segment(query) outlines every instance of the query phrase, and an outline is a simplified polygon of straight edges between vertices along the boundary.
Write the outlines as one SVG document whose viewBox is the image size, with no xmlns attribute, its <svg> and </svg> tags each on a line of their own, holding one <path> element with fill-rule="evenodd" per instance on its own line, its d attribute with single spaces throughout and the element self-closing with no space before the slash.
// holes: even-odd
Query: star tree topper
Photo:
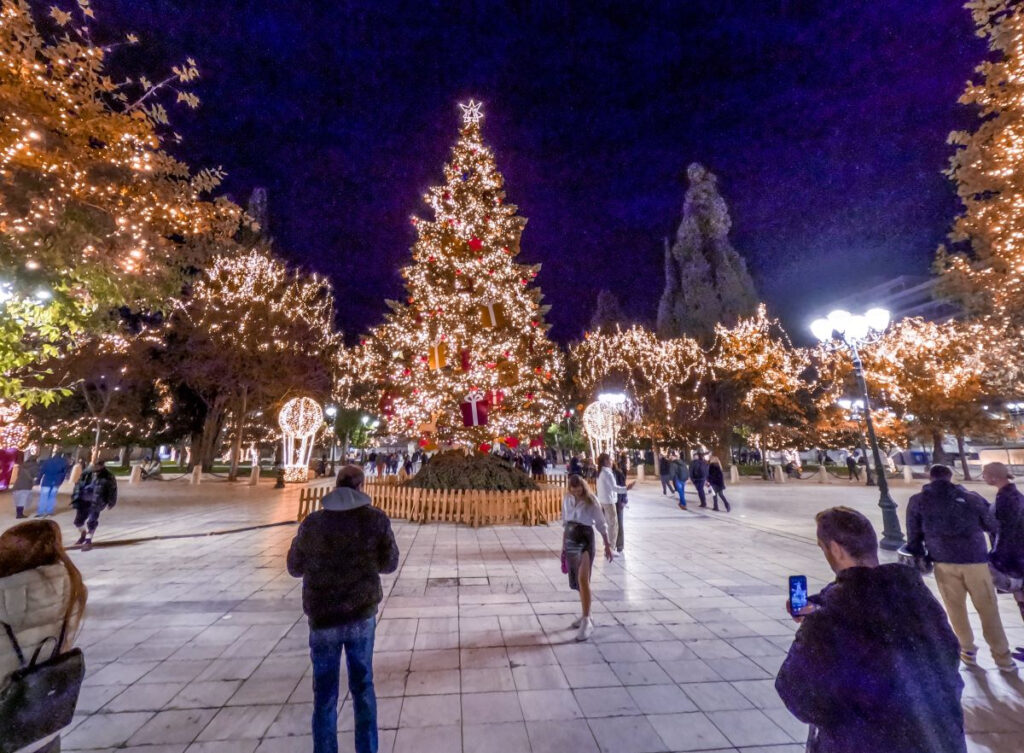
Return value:
<svg viewBox="0 0 1024 753">
<path fill-rule="evenodd" d="M 462 112 L 463 121 L 466 126 L 477 124 L 482 119 L 483 115 L 480 110 L 482 104 L 471 99 L 468 104 L 458 104 Z"/>
</svg>

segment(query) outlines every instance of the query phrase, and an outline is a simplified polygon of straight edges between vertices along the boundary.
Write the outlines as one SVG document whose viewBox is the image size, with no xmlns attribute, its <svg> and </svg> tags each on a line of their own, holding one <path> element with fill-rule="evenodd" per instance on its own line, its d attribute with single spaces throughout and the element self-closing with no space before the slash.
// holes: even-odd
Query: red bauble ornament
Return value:
<svg viewBox="0 0 1024 753">
<path fill-rule="evenodd" d="M 482 247 L 482 240 L 475 236 L 468 241 L 468 246 L 471 250 L 475 251 L 479 251 Z"/>
<path fill-rule="evenodd" d="M 487 454 L 491 451 L 492 447 L 491 443 L 481 443 L 478 448 L 481 453 Z"/>
<path fill-rule="evenodd" d="M 505 437 L 505 445 L 511 449 L 516 449 L 520 443 L 518 438 L 513 436 Z"/>
</svg>

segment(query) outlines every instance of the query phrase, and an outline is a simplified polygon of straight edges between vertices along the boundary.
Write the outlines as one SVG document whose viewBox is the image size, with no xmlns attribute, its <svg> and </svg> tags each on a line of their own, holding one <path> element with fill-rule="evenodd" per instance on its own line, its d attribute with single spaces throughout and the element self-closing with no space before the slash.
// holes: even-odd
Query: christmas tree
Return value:
<svg viewBox="0 0 1024 753">
<path fill-rule="evenodd" d="M 540 436 L 544 427 L 559 415 L 562 407 L 556 393 L 562 370 L 561 355 L 548 337 L 542 295 L 533 282 L 540 267 L 515 263 L 525 221 L 505 199 L 502 176 L 481 136 L 479 103 L 461 106 L 463 126 L 444 173 L 445 184 L 430 189 L 424 198 L 434 214 L 433 220 L 411 219 L 419 237 L 412 249 L 413 263 L 402 270 L 407 292 L 405 302 L 390 301 L 385 321 L 363 344 L 363 354 L 380 386 L 379 408 L 392 434 L 419 436 L 421 445 L 430 448 L 448 443 L 482 447 L 501 441 L 513 449 Z"/>
<path fill-rule="evenodd" d="M 665 250 L 665 266 L 666 284 L 659 306 L 657 323 L 658 335 L 663 338 L 672 338 L 688 335 L 707 345 L 713 340 L 716 324 L 731 327 L 742 317 L 754 315 L 757 305 L 757 297 L 744 261 L 728 240 L 731 221 L 726 203 L 718 191 L 716 176 L 697 162 L 688 167 L 689 188 L 686 193 L 682 218 L 675 244 Z"/>
<path fill-rule="evenodd" d="M 952 228 L 951 240 L 970 248 L 940 249 L 937 266 L 944 274 L 942 291 L 961 300 L 971 314 L 1010 318 L 1020 322 L 1024 308 L 1024 194 L 1024 8 L 1015 0 L 989 0 L 969 3 L 980 36 L 987 37 L 990 50 L 998 56 L 975 69 L 982 79 L 969 83 L 959 103 L 977 106 L 981 123 L 975 132 L 953 132 L 949 141 L 959 147 L 952 158 L 948 175 L 954 180 L 964 209 Z"/>
</svg>

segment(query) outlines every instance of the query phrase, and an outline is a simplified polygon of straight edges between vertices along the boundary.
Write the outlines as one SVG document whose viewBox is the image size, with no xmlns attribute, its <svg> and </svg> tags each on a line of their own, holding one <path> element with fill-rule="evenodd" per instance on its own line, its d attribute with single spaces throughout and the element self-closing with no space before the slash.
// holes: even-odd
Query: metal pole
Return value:
<svg viewBox="0 0 1024 753">
<path fill-rule="evenodd" d="M 864 430 L 861 426 L 861 422 L 858 417 L 858 427 L 860 431 L 860 441 L 862 454 L 865 460 L 865 475 L 866 477 L 865 486 L 874 486 L 876 485 L 873 479 L 873 473 L 868 458 L 867 449 Z"/>
<path fill-rule="evenodd" d="M 889 550 L 899 549 L 905 542 L 897 513 L 897 506 L 890 494 L 884 467 L 882 462 L 872 418 L 869 397 L 861 360 L 856 345 L 848 342 L 851 353 L 857 381 L 863 397 L 865 421 L 872 452 L 880 495 L 879 502 L 883 518 L 883 534 L 879 544 L 881 548 Z"/>
</svg>

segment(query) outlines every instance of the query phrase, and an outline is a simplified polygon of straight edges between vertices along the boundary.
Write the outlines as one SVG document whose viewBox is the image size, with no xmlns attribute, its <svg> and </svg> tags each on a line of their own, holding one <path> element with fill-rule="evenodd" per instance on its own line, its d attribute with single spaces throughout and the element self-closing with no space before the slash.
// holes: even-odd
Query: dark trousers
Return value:
<svg viewBox="0 0 1024 753">
<path fill-rule="evenodd" d="M 725 504 L 727 510 L 731 509 L 729 503 L 724 493 L 724 487 L 716 487 L 712 486 L 714 498 L 713 500 L 714 508 L 717 512 L 719 499 Z"/>
<path fill-rule="evenodd" d="M 343 649 L 347 663 L 349 690 L 352 698 L 355 726 L 355 753 L 378 753 L 377 709 L 373 679 L 372 661 L 375 633 L 375 616 L 365 619 L 329 628 L 311 629 L 309 640 L 313 670 L 314 706 L 312 721 L 314 753 L 337 753 L 337 716 L 340 676 L 340 662 Z"/>
<path fill-rule="evenodd" d="M 700 507 L 706 507 L 706 496 L 705 492 L 706 478 L 691 478 L 692 481 L 696 489 L 700 502 Z"/>
<path fill-rule="evenodd" d="M 675 492 L 674 485 L 670 476 L 662 475 L 660 477 L 662 488 L 663 494 L 671 494 Z"/>
<path fill-rule="evenodd" d="M 623 529 L 624 509 L 627 503 L 623 501 L 617 501 L 616 506 L 617 529 L 616 540 L 614 543 L 616 550 L 621 552 L 624 547 L 624 534 Z"/>
<path fill-rule="evenodd" d="M 99 518 L 101 513 L 106 506 L 100 502 L 93 502 L 90 504 L 81 503 L 76 509 L 76 514 L 74 520 L 74 527 L 79 528 L 86 526 L 90 535 L 94 533 L 98 526 Z"/>
</svg>

